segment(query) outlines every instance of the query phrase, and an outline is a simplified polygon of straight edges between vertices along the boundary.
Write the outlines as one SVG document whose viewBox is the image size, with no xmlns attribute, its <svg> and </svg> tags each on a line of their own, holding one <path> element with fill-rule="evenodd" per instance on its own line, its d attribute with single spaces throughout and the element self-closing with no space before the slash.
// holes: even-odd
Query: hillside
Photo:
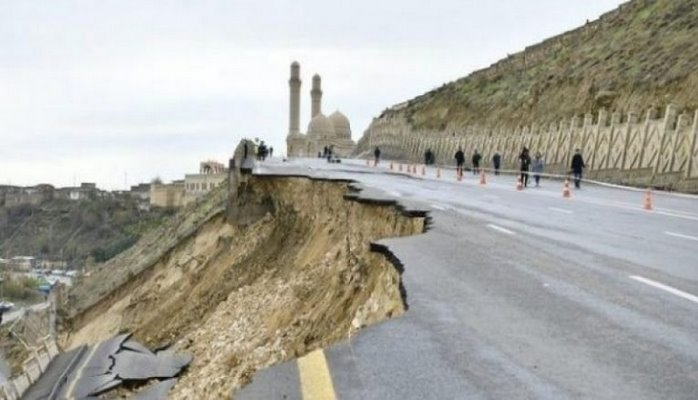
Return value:
<svg viewBox="0 0 698 400">
<path fill-rule="evenodd" d="M 604 15 L 598 20 L 525 49 L 484 69 L 418 97 L 391 107 L 374 119 L 359 142 L 356 153 L 364 156 L 375 147 L 379 147 L 386 158 L 423 162 L 426 149 L 431 149 L 438 164 L 453 164 L 453 155 L 460 146 L 465 151 L 467 160 L 477 149 L 488 168 L 493 154 L 500 153 L 503 169 L 518 169 L 518 154 L 524 146 L 544 157 L 550 173 L 567 174 L 572 153 L 579 148 L 586 159 L 586 177 L 626 185 L 698 192 L 698 44 L 695 40 L 698 30 L 698 3 L 692 0 L 634 0 Z"/>
<path fill-rule="evenodd" d="M 0 256 L 5 257 L 24 255 L 42 257 L 53 260 L 66 260 L 71 267 L 81 267 L 90 259 L 99 262 L 104 261 L 126 249 L 138 240 L 143 233 L 160 224 L 169 215 L 168 211 L 155 209 L 148 211 L 139 210 L 136 200 L 124 198 L 99 198 L 90 200 L 73 201 L 60 199 L 49 200 L 39 205 L 25 204 L 8 207 L 0 207 Z"/>
<path fill-rule="evenodd" d="M 597 20 L 579 28 L 530 47 L 491 66 L 411 100 L 402 108 L 394 112 L 405 116 L 415 129 L 454 129 L 468 125 L 491 126 L 515 126 L 551 122 L 588 112 L 596 112 L 601 108 L 626 112 L 634 111 L 641 112 L 652 106 L 662 107 L 672 102 L 691 112 L 698 107 L 698 42 L 694 39 L 698 33 L 698 3 L 692 0 L 637 0 L 625 4 Z"/>
</svg>

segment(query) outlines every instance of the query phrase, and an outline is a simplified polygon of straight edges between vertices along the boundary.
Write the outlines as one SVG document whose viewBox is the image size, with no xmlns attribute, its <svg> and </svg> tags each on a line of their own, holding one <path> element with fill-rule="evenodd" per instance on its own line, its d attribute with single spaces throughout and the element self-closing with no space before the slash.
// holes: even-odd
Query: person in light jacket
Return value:
<svg viewBox="0 0 698 400">
<path fill-rule="evenodd" d="M 545 167 L 545 162 L 540 152 L 537 152 L 532 162 L 532 170 L 534 177 L 536 187 L 540 187 L 540 179 Z"/>
</svg>

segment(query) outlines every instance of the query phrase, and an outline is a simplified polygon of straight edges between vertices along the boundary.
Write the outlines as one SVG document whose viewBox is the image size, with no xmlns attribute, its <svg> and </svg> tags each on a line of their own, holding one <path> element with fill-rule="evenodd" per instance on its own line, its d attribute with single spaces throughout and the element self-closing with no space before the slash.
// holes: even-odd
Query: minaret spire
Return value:
<svg viewBox="0 0 698 400">
<path fill-rule="evenodd" d="M 300 90 L 301 86 L 300 71 L 300 64 L 295 60 L 291 65 L 290 69 L 291 71 L 291 75 L 289 81 L 290 94 L 289 117 L 289 135 L 300 133 Z"/>
<path fill-rule="evenodd" d="M 322 113 L 322 99 L 321 78 L 318 74 L 313 75 L 312 83 L 311 98 L 312 102 L 311 107 L 311 119 L 317 115 Z"/>
</svg>

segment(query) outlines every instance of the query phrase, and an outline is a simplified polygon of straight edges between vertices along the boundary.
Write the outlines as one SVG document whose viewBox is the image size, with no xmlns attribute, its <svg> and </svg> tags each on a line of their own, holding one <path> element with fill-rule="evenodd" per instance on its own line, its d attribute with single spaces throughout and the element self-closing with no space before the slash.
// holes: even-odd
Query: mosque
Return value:
<svg viewBox="0 0 698 400">
<path fill-rule="evenodd" d="M 300 71 L 300 66 L 299 62 L 292 62 L 291 67 L 291 74 L 289 82 L 290 91 L 289 124 L 289 130 L 287 138 L 287 156 L 292 157 L 315 157 L 318 153 L 322 153 L 325 146 L 332 147 L 336 155 L 342 157 L 350 156 L 356 145 L 351 139 L 351 131 L 349 119 L 337 110 L 328 117 L 322 113 L 322 100 L 321 77 L 317 74 L 312 77 L 311 102 L 311 119 L 306 134 L 300 133 L 300 90 L 301 86 Z"/>
</svg>

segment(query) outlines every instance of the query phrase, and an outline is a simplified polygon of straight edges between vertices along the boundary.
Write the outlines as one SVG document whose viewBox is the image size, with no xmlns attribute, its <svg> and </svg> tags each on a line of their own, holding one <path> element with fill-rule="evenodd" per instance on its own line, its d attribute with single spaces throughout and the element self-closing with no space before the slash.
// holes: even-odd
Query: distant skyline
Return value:
<svg viewBox="0 0 698 400">
<path fill-rule="evenodd" d="M 533 44 L 584 24 L 624 2 L 615 0 L 558 0 L 514 1 L 435 0 L 428 3 L 412 0 L 335 2 L 270 0 L 263 2 L 213 0 L 164 2 L 123 0 L 87 1 L 35 1 L 9 0 L 2 3 L 0 27 L 0 184 L 30 185 L 47 182 L 60 187 L 94 181 L 103 189 L 122 189 L 158 176 L 167 181 L 198 171 L 199 162 L 210 158 L 225 163 L 242 137 L 266 139 L 275 149 L 275 154 L 285 153 L 285 138 L 288 128 L 288 74 L 291 61 L 301 63 L 302 85 L 301 131 L 306 131 L 310 113 L 310 79 L 315 72 L 323 77 L 323 111 L 327 114 L 339 109 L 350 118 L 354 140 L 358 140 L 369 124 L 383 109 L 459 78 Z"/>
</svg>

